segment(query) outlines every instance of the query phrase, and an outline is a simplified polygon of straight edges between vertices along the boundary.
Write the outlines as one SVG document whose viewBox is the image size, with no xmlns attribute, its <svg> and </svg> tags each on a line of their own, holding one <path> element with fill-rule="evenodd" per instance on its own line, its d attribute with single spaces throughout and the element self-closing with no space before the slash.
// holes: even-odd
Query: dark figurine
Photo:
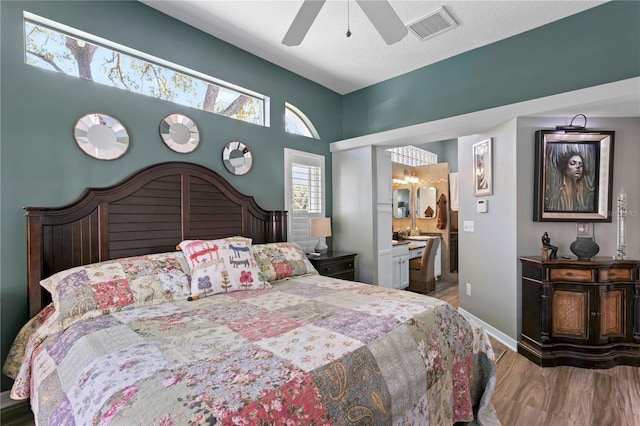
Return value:
<svg viewBox="0 0 640 426">
<path fill-rule="evenodd" d="M 548 234 L 548 232 L 544 232 L 544 233 L 542 237 L 542 242 L 543 248 L 550 248 L 549 259 L 553 260 L 557 258 L 557 253 L 558 247 L 553 245 L 551 245 L 551 240 Z"/>
</svg>

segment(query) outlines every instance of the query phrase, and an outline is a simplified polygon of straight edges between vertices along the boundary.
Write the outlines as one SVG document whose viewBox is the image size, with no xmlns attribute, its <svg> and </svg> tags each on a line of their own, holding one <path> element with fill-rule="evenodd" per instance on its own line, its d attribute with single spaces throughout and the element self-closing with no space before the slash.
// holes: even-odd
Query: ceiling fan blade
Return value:
<svg viewBox="0 0 640 426">
<path fill-rule="evenodd" d="M 284 37 L 282 41 L 283 44 L 289 46 L 295 46 L 300 45 L 317 16 L 319 12 L 326 0 L 305 0 Z"/>
<path fill-rule="evenodd" d="M 388 45 L 393 44 L 403 39 L 408 34 L 408 30 L 404 24 L 387 1 L 355 0 L 373 25 Z"/>
</svg>

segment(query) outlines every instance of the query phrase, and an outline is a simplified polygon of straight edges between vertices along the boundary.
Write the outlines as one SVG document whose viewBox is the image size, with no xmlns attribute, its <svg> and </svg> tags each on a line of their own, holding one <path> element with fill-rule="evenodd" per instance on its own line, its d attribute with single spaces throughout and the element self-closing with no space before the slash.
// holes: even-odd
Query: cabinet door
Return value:
<svg viewBox="0 0 640 426">
<path fill-rule="evenodd" d="M 639 283 L 631 287 L 633 289 L 635 286 L 635 290 L 632 290 L 631 290 L 634 295 L 633 299 L 632 320 L 632 335 L 635 343 L 640 343 L 640 283 Z"/>
<path fill-rule="evenodd" d="M 409 285 L 409 254 L 401 254 L 403 255 L 392 256 L 392 281 L 391 286 L 392 288 L 401 289 L 407 288 Z"/>
<path fill-rule="evenodd" d="M 611 285 L 601 286 L 598 290 L 598 303 L 593 314 L 597 319 L 595 341 L 594 343 L 599 344 L 610 342 L 614 342 L 631 341 L 632 337 L 633 319 L 633 300 L 631 286 L 623 284 L 609 284 Z"/>
<path fill-rule="evenodd" d="M 392 275 L 391 288 L 399 288 L 399 284 L 401 280 L 402 272 L 402 267 L 401 256 L 392 256 Z"/>
<path fill-rule="evenodd" d="M 587 285 L 583 286 L 571 284 L 554 284 L 551 296 L 551 320 L 550 324 L 551 330 L 550 336 L 553 341 L 571 341 L 585 343 L 590 340 L 592 333 L 592 323 L 591 318 L 593 291 Z"/>
<path fill-rule="evenodd" d="M 403 289 L 409 287 L 409 259 L 410 261 L 409 255 L 404 255 L 400 257 L 400 272 L 399 287 L 397 288 Z"/>
</svg>

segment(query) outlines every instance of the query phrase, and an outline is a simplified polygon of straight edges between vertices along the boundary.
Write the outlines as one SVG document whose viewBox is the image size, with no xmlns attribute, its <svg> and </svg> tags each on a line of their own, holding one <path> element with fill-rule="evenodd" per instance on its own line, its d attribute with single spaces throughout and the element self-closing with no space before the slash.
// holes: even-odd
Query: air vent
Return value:
<svg viewBox="0 0 640 426">
<path fill-rule="evenodd" d="M 448 14 L 444 7 L 441 7 L 408 24 L 407 25 L 408 29 L 422 41 L 435 36 L 453 28 L 457 26 L 457 22 Z"/>
</svg>

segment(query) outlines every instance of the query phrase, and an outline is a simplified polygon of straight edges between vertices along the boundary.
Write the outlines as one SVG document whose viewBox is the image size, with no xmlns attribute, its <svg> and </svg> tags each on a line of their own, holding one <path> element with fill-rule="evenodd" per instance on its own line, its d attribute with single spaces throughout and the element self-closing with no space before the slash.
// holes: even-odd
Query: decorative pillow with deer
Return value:
<svg viewBox="0 0 640 426">
<path fill-rule="evenodd" d="M 64 329 L 77 321 L 96 317 L 105 314 L 135 307 L 153 305 L 186 298 L 190 293 L 188 271 L 188 265 L 182 252 L 172 252 L 117 259 L 80 266 L 61 271 L 40 282 L 40 285 L 50 292 L 61 325 Z"/>
<path fill-rule="evenodd" d="M 263 273 L 258 267 L 251 249 L 252 239 L 243 237 L 229 237 L 215 240 L 186 240 L 181 242 L 180 246 L 191 269 L 191 297 L 197 298 L 209 296 L 215 294 L 243 290 L 250 290 L 271 288 Z"/>
</svg>

